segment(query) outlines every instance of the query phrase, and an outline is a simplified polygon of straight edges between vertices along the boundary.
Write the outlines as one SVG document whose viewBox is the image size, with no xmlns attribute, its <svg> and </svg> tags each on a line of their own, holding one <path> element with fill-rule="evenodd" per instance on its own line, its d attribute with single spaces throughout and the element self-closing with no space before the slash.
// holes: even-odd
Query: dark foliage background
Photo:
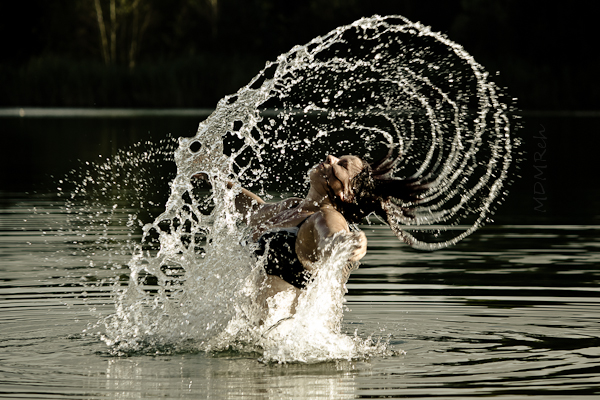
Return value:
<svg viewBox="0 0 600 400">
<path fill-rule="evenodd" d="M 214 107 L 217 101 L 245 84 L 269 61 L 297 44 L 304 44 L 314 37 L 365 16 L 399 14 L 445 33 L 453 40 L 459 43 L 492 73 L 502 72 L 495 80 L 517 98 L 520 109 L 573 110 L 598 109 L 600 96 L 600 56 L 597 50 L 596 14 L 591 4 L 580 1 L 564 2 L 542 2 L 529 0 L 296 0 L 32 0 L 25 2 L 3 2 L 0 6 L 0 106 L 135 107 Z M 114 27 L 114 47 L 102 43 L 98 19 L 98 6 L 103 17 L 109 42 Z M 111 15 L 111 2 L 116 12 Z"/>
</svg>

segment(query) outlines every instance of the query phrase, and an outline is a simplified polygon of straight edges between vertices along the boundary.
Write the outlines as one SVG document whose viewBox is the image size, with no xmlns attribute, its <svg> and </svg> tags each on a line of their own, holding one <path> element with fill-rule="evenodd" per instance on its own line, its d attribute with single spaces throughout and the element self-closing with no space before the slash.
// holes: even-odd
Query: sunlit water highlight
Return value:
<svg viewBox="0 0 600 400">
<path fill-rule="evenodd" d="M 107 232 L 103 226 L 90 227 L 82 238 L 81 222 L 74 218 L 70 207 L 89 207 L 55 198 L 4 196 L 0 222 L 0 310 L 0 398 L 144 398 L 167 397 L 200 398 L 379 398 L 455 398 L 492 396 L 504 399 L 528 397 L 537 399 L 594 398 L 600 394 L 598 375 L 600 371 L 600 270 L 600 238 L 598 226 L 588 225 L 487 226 L 456 246 L 430 253 L 417 252 L 400 243 L 385 225 L 363 226 L 371 246 L 361 268 L 351 275 L 341 332 L 349 337 L 372 338 L 397 351 L 396 356 L 384 357 L 377 355 L 366 359 L 320 363 L 258 363 L 257 359 L 284 347 L 265 347 L 261 352 L 233 351 L 206 352 L 164 345 L 122 357 L 113 357 L 98 336 L 85 334 L 100 317 L 114 314 L 113 279 L 128 279 L 129 253 L 120 251 L 141 239 L 138 228 L 127 226 L 131 210 L 121 206 L 113 210 L 110 198 L 96 211 L 111 210 L 110 241 L 103 240 Z"/>
<path fill-rule="evenodd" d="M 127 240 L 125 248 L 115 249 L 116 254 L 129 254 L 127 278 L 114 282 L 115 312 L 108 316 L 100 315 L 98 323 L 85 332 L 100 335 L 112 354 L 233 350 L 260 354 L 261 360 L 279 362 L 313 362 L 360 359 L 375 355 L 385 356 L 399 353 L 385 341 L 373 341 L 370 336 L 348 335 L 341 330 L 345 289 L 340 273 L 351 246 L 337 245 L 319 267 L 317 277 L 300 297 L 295 314 L 290 313 L 290 299 L 281 294 L 272 299 L 268 316 L 256 298 L 265 276 L 261 258 L 253 255 L 253 244 L 248 241 L 249 231 L 233 208 L 235 195 L 242 185 L 269 199 L 271 191 L 302 196 L 307 190 L 306 171 L 328 153 L 353 153 L 373 161 L 393 148 L 393 155 L 402 157 L 393 173 L 399 177 L 422 176 L 432 184 L 419 203 L 394 202 L 388 206 L 389 224 L 396 236 L 414 248 L 432 250 L 455 244 L 485 223 L 503 194 L 514 147 L 507 106 L 481 66 L 457 44 L 426 27 L 399 17 L 373 17 L 339 28 L 302 46 L 297 46 L 269 64 L 247 86 L 220 101 L 214 113 L 201 123 L 195 137 L 181 138 L 174 153 L 169 142 L 136 153 L 125 149 L 113 158 L 73 173 L 78 187 L 65 193 L 71 218 L 85 242 L 86 226 L 102 231 L 94 243 L 110 246 L 115 210 L 129 212 L 126 228 L 142 225 L 142 241 Z M 169 184 L 171 193 L 162 213 L 150 224 L 136 212 L 154 205 L 149 194 L 160 181 L 152 172 L 152 164 L 168 162 L 173 153 L 177 174 Z M 211 189 L 193 184 L 190 176 L 200 172 L 208 174 Z M 111 209 L 104 209 L 92 199 L 114 199 Z M 80 198 L 88 199 L 84 210 L 78 209 Z"/>
<path fill-rule="evenodd" d="M 344 45 L 368 61 L 370 37 L 356 38 L 364 26 L 380 26 L 378 37 L 398 34 L 377 18 L 357 22 L 356 28 L 342 28 L 290 52 L 239 92 L 251 95 L 276 81 L 279 65 L 294 73 L 265 96 L 270 100 L 257 106 L 230 97 L 202 127 L 216 130 L 195 138 L 138 143 L 130 148 L 114 149 L 124 125 L 107 132 L 99 127 L 105 120 L 63 124 L 51 119 L 6 124 L 21 147 L 31 151 L 17 165 L 53 170 L 57 147 L 49 145 L 89 134 L 90 144 L 77 149 L 84 164 L 59 182 L 61 197 L 0 192 L 0 398 L 327 398 L 477 398 L 596 399 L 600 394 L 600 270 L 600 241 L 597 208 L 581 199 L 597 199 L 586 180 L 573 203 L 565 201 L 552 213 L 527 215 L 526 202 L 507 219 L 522 225 L 489 225 L 454 246 L 444 247 L 485 220 L 504 191 L 506 166 L 514 153 L 510 121 L 493 107 L 509 103 L 490 95 L 495 89 L 471 58 L 459 46 L 407 46 L 404 52 L 396 51 L 412 41 L 446 39 L 421 27 L 398 18 L 402 40 L 387 45 L 396 54 L 420 54 L 416 63 L 404 55 L 396 62 L 428 77 L 426 65 L 441 64 L 440 78 L 416 86 L 405 76 L 406 87 L 423 96 L 408 106 L 393 95 L 387 109 L 362 100 L 372 80 L 360 79 L 360 66 L 343 74 L 323 57 L 309 60 L 326 42 L 335 46 L 328 54 L 344 54 Z M 260 265 L 236 244 L 244 229 L 226 204 L 230 194 L 222 185 L 224 175 L 268 198 L 305 193 L 304 172 L 336 144 L 336 154 L 355 153 L 376 159 L 390 141 L 407 152 L 396 174 L 406 177 L 421 167 L 456 184 L 439 186 L 419 211 L 438 210 L 417 226 L 403 226 L 400 236 L 415 246 L 443 246 L 435 252 L 416 251 L 399 240 L 386 225 L 362 225 L 369 239 L 369 251 L 360 268 L 350 276 L 345 297 L 337 279 L 336 257 L 324 263 L 322 281 L 312 286 L 296 319 L 287 319 L 286 298 L 278 298 L 279 314 L 270 315 L 263 327 L 252 322 L 253 278 L 260 274 Z M 567 181 L 548 175 L 557 188 L 572 188 L 579 172 L 588 169 L 579 155 L 563 166 L 563 147 L 576 149 L 577 132 L 591 129 L 598 123 L 553 119 L 552 130 L 571 133 L 567 142 L 555 134 L 547 144 L 559 148 L 560 168 L 573 176 Z M 214 193 L 206 187 L 174 188 L 169 203 L 164 193 L 171 181 L 188 187 L 188 174 L 215 166 Z M 241 290 L 218 298 L 217 289 L 234 290 L 232 285 L 215 288 L 191 280 L 211 274 L 208 281 L 236 266 Z M 469 129 L 456 129 L 478 115 L 476 110 L 488 112 L 479 142 Z M 209 241 L 212 232 L 231 234 L 233 239 L 223 247 L 228 265 L 218 259 L 218 248 Z M 141 125 L 138 117 L 129 137 L 144 137 L 156 120 L 170 126 L 173 120 L 156 119 Z M 473 102 L 455 119 L 452 106 L 444 107 L 443 93 L 456 104 L 469 97 Z M 192 243 L 192 230 L 209 227 L 195 238 L 196 264 L 181 256 Z M 227 106 L 238 107 L 250 118 L 225 120 Z M 448 90 L 448 72 L 485 79 L 459 79 L 460 84 Z M 185 225 L 192 201 L 198 201 L 198 221 Z M 205 151 L 226 163 L 195 160 Z M 103 149 L 94 154 L 92 141 L 102 137 Z M 571 192 L 555 189 L 555 198 L 573 197 Z M 165 211 L 174 213 L 178 220 L 161 217 L 148 224 Z M 327 80 L 329 66 L 342 80 Z M 476 171 L 453 169 L 464 162 Z M 522 218 L 535 221 L 536 225 L 523 225 Z M 492 92 L 477 92 L 478 83 Z M 315 307 L 315 301 L 325 302 L 327 307 Z M 453 202 L 454 194 L 469 193 Z M 205 139 L 215 146 L 208 152 Z"/>
</svg>

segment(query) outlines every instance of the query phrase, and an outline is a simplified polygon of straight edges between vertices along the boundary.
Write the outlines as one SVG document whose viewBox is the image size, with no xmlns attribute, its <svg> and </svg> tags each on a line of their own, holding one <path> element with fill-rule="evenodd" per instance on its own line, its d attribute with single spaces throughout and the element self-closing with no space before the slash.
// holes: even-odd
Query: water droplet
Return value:
<svg viewBox="0 0 600 400">
<path fill-rule="evenodd" d="M 243 337 L 264 350 L 263 358 L 277 361 L 282 349 L 297 357 L 326 357 L 341 353 L 346 337 L 339 332 L 344 294 L 332 284 L 336 270 L 335 258 L 324 261 L 315 292 L 307 293 L 294 319 L 286 320 L 267 334 L 280 347 L 270 348 L 261 335 L 268 325 L 257 325 L 262 318 L 253 306 L 264 271 L 247 245 L 249 234 L 241 215 L 235 212 L 235 197 L 241 187 L 251 187 L 265 199 L 273 198 L 274 192 L 303 197 L 308 189 L 307 171 L 333 149 L 336 153 L 385 155 L 390 149 L 399 160 L 390 174 L 400 178 L 422 175 L 430 186 L 418 202 L 390 202 L 389 221 L 399 237 L 414 247 L 428 249 L 441 248 L 457 242 L 478 228 L 491 212 L 507 176 L 513 144 L 505 105 L 499 100 L 497 88 L 471 56 L 445 36 L 401 18 L 372 17 L 348 25 L 305 46 L 297 46 L 271 63 L 248 85 L 219 102 L 213 115 L 201 122 L 195 137 L 183 139 L 173 155 L 178 173 L 169 184 L 171 192 L 162 214 L 144 226 L 144 240 L 137 247 L 128 266 L 130 272 L 116 298 L 117 312 L 106 321 L 105 342 L 138 348 L 146 337 L 183 346 L 190 342 L 203 349 L 225 348 Z M 115 183 L 113 172 L 129 168 L 132 177 L 141 172 L 148 180 L 152 175 L 145 170 L 160 153 L 165 159 L 170 152 L 137 148 L 134 154 L 108 160 L 83 179 L 78 196 L 88 190 L 104 197 L 124 187 L 140 190 L 154 184 L 144 178 Z M 330 334 L 326 356 L 312 346 L 319 341 L 317 325 Z M 190 182 L 190 174 L 201 170 L 209 173 L 209 182 Z M 155 278 L 154 292 L 138 280 Z M 337 255 L 350 250 L 338 246 Z M 435 228 L 410 230 L 431 225 Z M 92 217 L 100 220 L 105 212 Z M 276 300 L 283 307 L 284 299 Z"/>
</svg>

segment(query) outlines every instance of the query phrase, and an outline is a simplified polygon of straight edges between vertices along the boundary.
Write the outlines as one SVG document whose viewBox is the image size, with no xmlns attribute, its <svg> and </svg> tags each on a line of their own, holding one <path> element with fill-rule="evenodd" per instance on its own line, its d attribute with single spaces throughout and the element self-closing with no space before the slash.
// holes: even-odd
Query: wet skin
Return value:
<svg viewBox="0 0 600 400">
<path fill-rule="evenodd" d="M 352 198 L 351 181 L 364 167 L 361 159 L 354 156 L 343 156 L 339 158 L 329 155 L 324 160 L 309 171 L 310 187 L 305 198 L 289 198 L 276 203 L 267 203 L 254 193 L 244 189 L 236 196 L 236 208 L 254 229 L 254 240 L 270 229 L 296 227 L 303 221 L 296 238 L 295 249 L 300 261 L 306 270 L 313 271 L 316 264 L 327 257 L 333 241 L 352 242 L 353 250 L 348 261 L 357 261 L 363 258 L 367 250 L 367 240 L 364 232 L 350 232 L 347 221 L 337 209 L 331 196 L 339 197 L 343 201 L 348 201 Z M 298 295 L 301 291 L 279 277 L 268 275 L 264 290 L 258 301 L 264 302 L 269 298 L 282 291 L 293 290 Z"/>
<path fill-rule="evenodd" d="M 357 261 L 364 257 L 366 250 L 366 238 L 362 232 L 350 233 L 347 221 L 339 211 L 335 208 L 331 193 L 343 200 L 349 200 L 352 196 L 350 185 L 351 179 L 362 170 L 363 164 L 359 157 L 345 156 L 338 158 L 328 155 L 325 160 L 309 171 L 310 185 L 309 191 L 305 199 L 295 198 L 287 199 L 281 202 L 270 204 L 265 203 L 261 200 L 259 205 L 251 211 L 248 219 L 250 224 L 255 227 L 257 237 L 264 232 L 276 228 L 282 228 L 295 227 L 306 219 L 299 230 L 296 242 L 296 251 L 301 262 L 307 270 L 313 270 L 313 264 L 323 256 L 322 252 L 334 235 L 341 234 L 348 240 L 354 240 L 358 243 L 349 261 Z"/>
</svg>

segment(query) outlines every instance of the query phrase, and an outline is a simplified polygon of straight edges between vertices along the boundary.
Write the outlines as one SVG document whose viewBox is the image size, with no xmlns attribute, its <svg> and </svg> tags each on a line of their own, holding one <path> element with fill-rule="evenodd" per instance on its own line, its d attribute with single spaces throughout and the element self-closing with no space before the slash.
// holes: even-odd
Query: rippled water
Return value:
<svg viewBox="0 0 600 400">
<path fill-rule="evenodd" d="M 461 47 L 421 25 L 400 18 L 374 18 L 343 27 L 304 46 L 298 46 L 271 63 L 234 96 L 227 96 L 201 125 L 194 138 L 166 139 L 162 128 L 170 126 L 171 136 L 194 136 L 189 127 L 182 128 L 177 120 L 135 116 L 106 130 L 107 119 L 10 120 L 6 148 L 14 152 L 0 160 L 7 187 L 29 191 L 2 192 L 0 213 L 0 397 L 56 398 L 148 398 L 148 397 L 239 398 L 521 397 L 545 398 L 598 397 L 600 389 L 599 228 L 595 191 L 556 190 L 564 187 L 590 187 L 580 170 L 591 169 L 579 151 L 571 162 L 552 168 L 551 162 L 568 159 L 568 144 L 542 124 L 528 132 L 525 143 L 535 155 L 522 164 L 518 173 L 508 174 L 514 156 L 513 115 L 484 70 Z M 387 221 L 395 227 L 396 235 L 386 225 L 373 224 L 360 227 L 368 234 L 369 251 L 360 268 L 349 277 L 348 292 L 344 300 L 335 282 L 336 267 L 342 260 L 345 249 L 335 248 L 343 256 L 322 261 L 319 275 L 307 290 L 294 318 L 269 326 L 255 323 L 259 313 L 248 299 L 257 293 L 254 279 L 261 266 L 241 247 L 246 229 L 233 211 L 226 180 L 242 183 L 272 199 L 273 192 L 303 194 L 302 173 L 333 146 L 341 152 L 377 152 L 389 146 L 405 155 L 394 171 L 399 176 L 426 173 L 437 180 L 420 204 L 395 204 L 415 211 L 414 221 L 401 215 Z M 500 223 L 477 230 L 483 222 L 490 222 L 499 199 L 505 197 L 505 182 L 521 174 Z M 212 192 L 190 183 L 190 174 L 210 170 Z M 41 175 L 50 186 L 40 190 L 37 180 Z M 160 140 L 148 139 L 158 129 Z"/>
<path fill-rule="evenodd" d="M 500 200 L 506 196 L 506 182 L 512 177 L 511 166 L 518 140 L 515 136 L 510 103 L 481 66 L 461 46 L 429 28 L 399 16 L 373 16 L 336 29 L 301 46 L 296 46 L 268 64 L 249 84 L 219 101 L 214 112 L 200 123 L 195 137 L 179 137 L 177 150 L 163 151 L 160 145 L 135 152 L 121 150 L 111 158 L 93 163 L 58 183 L 75 183 L 71 192 L 60 187 L 79 232 L 90 235 L 90 226 L 103 230 L 96 243 L 111 244 L 115 213 L 125 206 L 146 209 L 158 175 L 148 168 L 168 155 L 178 167 L 162 212 L 152 220 L 140 218 L 137 212 L 130 211 L 126 226 L 143 226 L 142 240 L 127 242 L 128 278 L 114 282 L 115 313 L 98 319 L 99 334 L 114 355 L 175 351 L 256 351 L 265 362 L 320 362 L 392 355 L 388 340 L 341 332 L 345 287 L 340 273 L 351 251 L 351 242 L 333 243 L 314 267 L 319 272 L 299 297 L 293 316 L 290 312 L 291 300 L 284 293 L 269 299 L 269 308 L 262 307 L 261 290 L 264 284 L 264 257 L 255 257 L 251 230 L 234 204 L 240 185 L 272 200 L 274 191 L 282 196 L 304 195 L 308 189 L 307 170 L 329 154 L 356 154 L 373 163 L 387 153 L 387 167 L 368 183 L 377 190 L 382 179 L 416 179 L 425 186 L 417 199 L 409 200 L 386 191 L 380 214 L 398 239 L 419 250 L 443 249 L 460 241 L 490 220 Z M 202 172 L 209 183 L 198 183 L 191 177 Z"/>
<path fill-rule="evenodd" d="M 128 212 L 116 212 L 111 234 L 113 242 L 96 241 L 107 232 L 89 230 L 89 242 L 69 230 L 69 218 L 62 199 L 4 194 L 0 222 L 0 396 L 31 398 L 90 398 L 97 397 L 126 398 L 171 397 L 210 398 L 307 398 L 452 397 L 493 395 L 504 398 L 521 398 L 525 395 L 542 398 L 597 397 L 600 393 L 600 314 L 599 227 L 593 225 L 489 226 L 450 249 L 433 252 L 415 251 L 400 243 L 386 226 L 364 226 L 371 246 L 363 266 L 350 277 L 342 330 L 348 334 L 387 340 L 395 355 L 315 364 L 261 364 L 258 354 L 234 352 L 172 352 L 166 347 L 158 354 L 141 354 L 124 357 L 111 356 L 105 343 L 96 336 L 84 333 L 102 316 L 113 312 L 111 280 L 128 276 L 120 268 L 130 257 L 119 252 L 122 244 L 140 235 L 126 225 Z"/>
</svg>

